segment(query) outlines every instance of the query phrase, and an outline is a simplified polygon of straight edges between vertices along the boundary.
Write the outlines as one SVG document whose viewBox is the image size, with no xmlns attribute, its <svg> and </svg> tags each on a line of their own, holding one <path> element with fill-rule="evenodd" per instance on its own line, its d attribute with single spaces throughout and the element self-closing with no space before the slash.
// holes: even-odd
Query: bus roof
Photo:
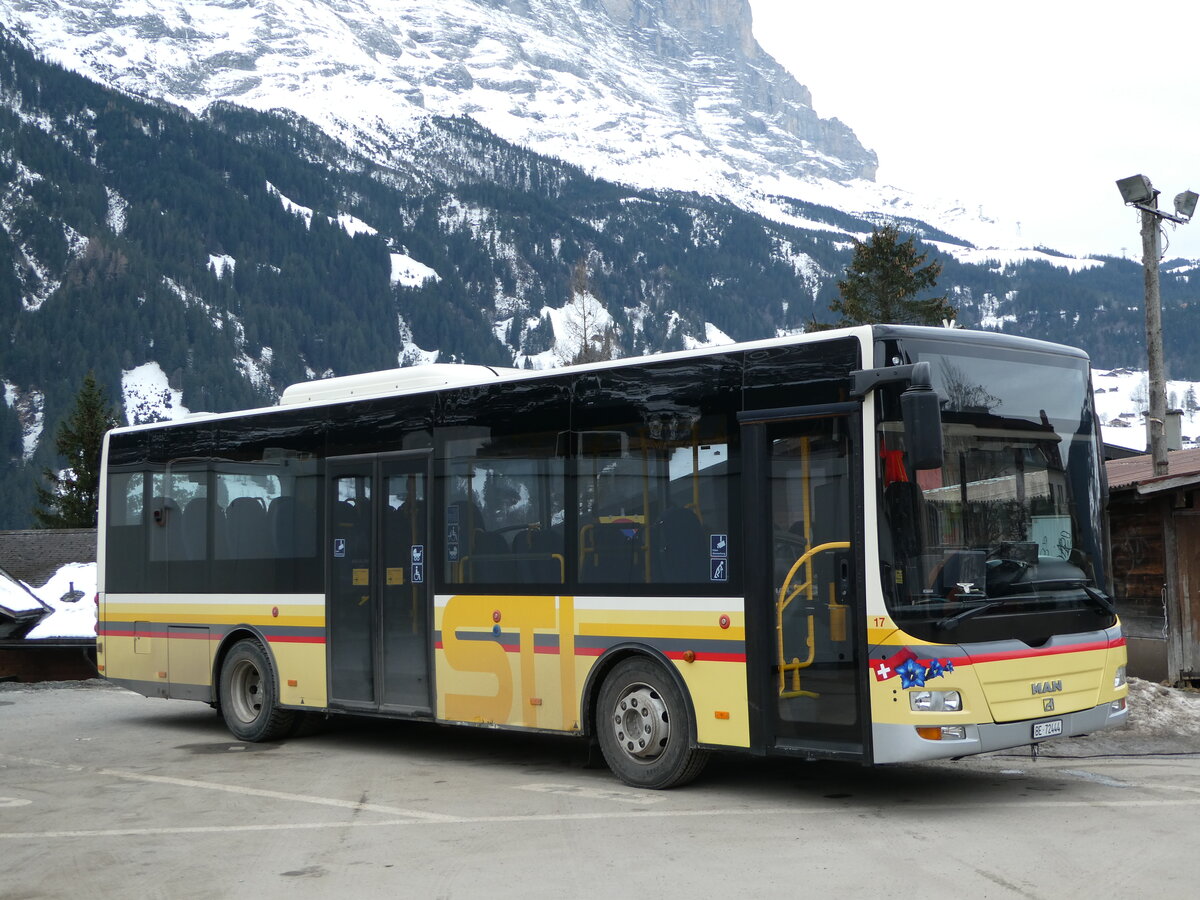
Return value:
<svg viewBox="0 0 1200 900">
<path fill-rule="evenodd" d="M 286 408 L 317 407 L 353 401 L 418 394 L 444 389 L 555 377 L 565 374 L 655 364 L 676 360 L 826 341 L 854 337 L 866 348 L 876 340 L 886 338 L 922 337 L 1054 353 L 1087 359 L 1086 353 L 1075 348 L 1038 340 L 996 333 L 911 325 L 873 325 L 829 330 L 740 343 L 717 345 L 640 357 L 624 358 L 551 369 L 532 370 L 464 364 L 429 364 L 302 382 L 285 387 L 277 405 L 222 413 L 195 412 L 181 419 L 122 427 L 112 430 L 120 433 L 190 424 L 236 416 L 266 414 Z"/>
</svg>

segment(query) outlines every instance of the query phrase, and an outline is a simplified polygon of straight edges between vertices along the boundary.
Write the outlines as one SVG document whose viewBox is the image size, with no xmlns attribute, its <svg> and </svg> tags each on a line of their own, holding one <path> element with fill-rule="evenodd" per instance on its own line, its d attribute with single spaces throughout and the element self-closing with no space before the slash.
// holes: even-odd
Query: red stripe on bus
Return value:
<svg viewBox="0 0 1200 900">
<path fill-rule="evenodd" d="M 1025 650 L 980 654 L 972 654 L 962 662 L 978 664 L 990 662 L 1058 655 L 1072 653 L 1105 650 L 1126 644 L 1124 638 L 1113 640 L 1107 640 L 1047 648 L 1032 648 Z M 953 659 L 955 666 L 960 664 L 959 659 Z"/>
</svg>

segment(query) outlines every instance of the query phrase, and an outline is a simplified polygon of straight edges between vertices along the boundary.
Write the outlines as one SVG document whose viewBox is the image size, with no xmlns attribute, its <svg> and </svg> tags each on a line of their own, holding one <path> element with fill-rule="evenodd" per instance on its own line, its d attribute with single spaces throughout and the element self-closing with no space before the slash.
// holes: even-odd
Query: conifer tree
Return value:
<svg viewBox="0 0 1200 900">
<path fill-rule="evenodd" d="M 838 286 L 841 295 L 830 303 L 830 310 L 840 318 L 838 326 L 884 323 L 900 324 L 939 325 L 956 317 L 957 313 L 945 296 L 917 299 L 917 293 L 934 288 L 942 266 L 936 261 L 925 264 L 927 254 L 917 252 L 914 240 L 900 241 L 899 230 L 895 225 L 887 225 L 875 230 L 866 241 L 856 241 L 854 256 Z"/>
<path fill-rule="evenodd" d="M 105 432 L 117 424 L 115 413 L 93 375 L 89 370 L 76 397 L 74 409 L 60 426 L 55 439 L 56 451 L 66 462 L 66 468 L 59 474 L 48 468 L 43 470 L 43 478 L 48 486 L 36 486 L 37 505 L 32 511 L 38 526 L 44 528 L 79 528 L 94 527 L 97 523 L 102 442 Z"/>
</svg>

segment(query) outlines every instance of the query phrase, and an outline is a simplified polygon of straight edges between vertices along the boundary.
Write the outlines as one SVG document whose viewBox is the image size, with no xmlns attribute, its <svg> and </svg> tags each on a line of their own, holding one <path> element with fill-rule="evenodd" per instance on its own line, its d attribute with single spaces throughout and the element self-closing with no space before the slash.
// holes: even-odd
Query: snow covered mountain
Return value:
<svg viewBox="0 0 1200 900">
<path fill-rule="evenodd" d="M 200 111 L 218 99 L 261 110 L 288 108 L 386 162 L 397 143 L 429 115 L 470 115 L 498 136 L 595 170 L 600 177 L 643 186 L 693 190 L 742 183 L 781 170 L 800 176 L 872 179 L 876 161 L 844 124 L 816 116 L 809 92 L 759 48 L 752 35 L 749 0 L 274 0 L 267 2 L 216 0 L 2 0 L 0 13 L 48 57 L 105 83 Z"/>
<path fill-rule="evenodd" d="M 874 183 L 875 158 L 840 121 L 817 117 L 807 91 L 758 48 L 743 0 L 0 0 L 0 514 L 0 527 L 23 527 L 35 472 L 54 464 L 53 437 L 83 375 L 92 368 L 131 422 L 270 403 L 290 382 L 432 360 L 542 367 L 568 362 L 595 340 L 607 354 L 629 356 L 796 331 L 825 319 L 857 237 L 883 220 L 899 222 L 943 268 L 940 281 L 964 324 L 1084 346 L 1099 366 L 1138 366 L 1141 356 L 1141 268 L 1126 259 L 1075 259 L 1043 249 L 1004 250 L 991 224 L 962 211 L 935 211 Z M 1175 376 L 1198 377 L 1200 322 L 1191 263 L 1177 260 L 1162 266 L 1167 358 Z"/>
<path fill-rule="evenodd" d="M 874 182 L 877 159 L 837 118 L 822 119 L 814 112 L 810 92 L 760 48 L 752 33 L 749 0 L 187 0 L 0 0 L 0 16 L 45 57 L 109 85 L 144 96 L 159 97 L 199 113 L 218 99 L 261 110 L 292 110 L 353 148 L 384 164 L 403 159 L 409 139 L 430 115 L 468 115 L 505 140 L 572 163 L 605 180 L 642 188 L 689 191 L 728 198 L 739 206 L 794 225 L 810 224 L 785 201 L 792 197 L 862 215 L 917 218 L 982 246 L 998 246 L 1010 233 L 962 208 L 944 209 Z"/>
</svg>

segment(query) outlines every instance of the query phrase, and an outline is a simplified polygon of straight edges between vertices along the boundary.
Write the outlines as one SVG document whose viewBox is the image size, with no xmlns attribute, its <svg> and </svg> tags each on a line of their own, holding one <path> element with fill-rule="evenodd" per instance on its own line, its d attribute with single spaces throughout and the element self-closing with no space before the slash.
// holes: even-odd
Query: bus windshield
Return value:
<svg viewBox="0 0 1200 900">
<path fill-rule="evenodd" d="M 1099 464 L 1087 361 L 1078 357 L 996 348 L 969 348 L 934 340 L 892 343 L 888 355 L 903 362 L 929 361 L 942 406 L 944 454 L 941 468 L 913 471 L 906 460 L 897 386 L 882 391 L 877 432 L 879 463 L 881 566 L 886 601 L 896 624 L 927 641 L 974 640 L 1030 639 L 1057 630 L 1046 613 L 1089 616 L 1095 627 L 1109 627 L 1114 620 L 1105 590 Z M 1031 627 L 1031 621 L 1041 618 L 1043 627 Z"/>
</svg>

